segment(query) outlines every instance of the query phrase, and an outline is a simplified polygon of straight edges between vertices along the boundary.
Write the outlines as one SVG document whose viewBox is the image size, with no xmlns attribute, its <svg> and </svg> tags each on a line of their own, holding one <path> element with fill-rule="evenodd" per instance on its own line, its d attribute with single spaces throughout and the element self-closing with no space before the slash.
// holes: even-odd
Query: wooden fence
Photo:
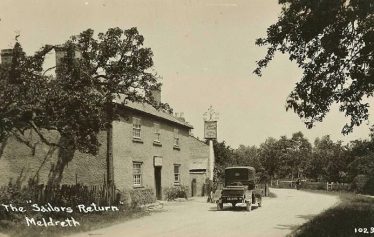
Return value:
<svg viewBox="0 0 374 237">
<path fill-rule="evenodd" d="M 66 185 L 50 186 L 41 184 L 39 185 L 35 185 L 20 187 L 14 185 L 2 186 L 0 188 L 0 195 L 5 196 L 7 194 L 8 198 L 17 199 L 28 199 L 35 203 L 67 203 L 71 205 L 80 204 L 89 204 L 93 202 L 97 204 L 104 205 L 110 205 L 115 204 L 119 201 L 115 194 L 115 187 L 109 187 L 105 185 L 90 186 L 80 185 L 81 184 L 73 185 Z"/>
<path fill-rule="evenodd" d="M 322 182 L 318 182 L 302 181 L 300 185 L 301 190 L 302 189 L 320 190 L 335 191 L 351 191 L 351 184 L 347 183 Z M 289 188 L 291 189 L 296 188 L 296 181 L 294 180 L 272 180 L 270 184 L 270 187 L 277 188 Z"/>
</svg>

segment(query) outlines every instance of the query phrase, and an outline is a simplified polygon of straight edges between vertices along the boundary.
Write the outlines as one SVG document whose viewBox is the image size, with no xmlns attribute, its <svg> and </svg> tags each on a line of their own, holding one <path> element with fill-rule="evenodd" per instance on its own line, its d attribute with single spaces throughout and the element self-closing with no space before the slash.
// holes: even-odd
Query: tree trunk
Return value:
<svg viewBox="0 0 374 237">
<path fill-rule="evenodd" d="M 107 158 L 106 156 L 107 164 L 107 183 L 110 188 L 114 183 L 113 164 L 113 153 L 112 155 L 113 147 L 113 137 L 112 128 L 112 124 L 110 124 L 107 129 Z"/>
<path fill-rule="evenodd" d="M 4 151 L 7 144 L 8 137 L 5 137 L 1 143 L 0 144 L 0 160 L 2 156 Z"/>
<path fill-rule="evenodd" d="M 58 158 L 56 164 L 54 164 L 51 168 L 49 175 L 48 185 L 50 185 L 55 186 L 60 184 L 63 177 L 63 175 L 64 169 L 69 162 L 73 159 L 75 151 L 75 148 L 73 140 L 71 137 L 63 136 L 61 136 L 59 142 L 60 147 L 58 153 Z"/>
<path fill-rule="evenodd" d="M 110 98 L 107 103 L 107 111 L 106 109 L 107 115 L 106 127 L 107 133 L 107 140 L 106 138 L 107 146 L 106 158 L 107 172 L 107 180 L 106 185 L 108 193 L 108 198 L 107 202 L 110 206 L 114 198 L 115 194 L 114 193 L 114 179 L 113 158 L 113 123 L 112 123 L 114 115 L 114 110 L 113 105 Z"/>
</svg>

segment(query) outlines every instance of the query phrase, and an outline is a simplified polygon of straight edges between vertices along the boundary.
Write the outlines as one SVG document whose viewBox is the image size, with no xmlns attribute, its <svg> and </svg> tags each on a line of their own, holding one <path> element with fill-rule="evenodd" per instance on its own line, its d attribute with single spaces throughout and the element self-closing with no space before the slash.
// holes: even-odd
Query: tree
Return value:
<svg viewBox="0 0 374 237">
<path fill-rule="evenodd" d="M 278 146 L 281 151 L 280 163 L 280 167 L 279 172 L 282 177 L 290 176 L 291 179 L 294 179 L 296 177 L 300 177 L 303 173 L 305 169 L 307 163 L 311 155 L 312 147 L 308 140 L 304 136 L 301 131 L 293 134 L 291 139 L 286 138 L 288 137 L 282 136 L 278 141 Z"/>
<path fill-rule="evenodd" d="M 351 161 L 347 147 L 343 146 L 341 141 L 335 142 L 331 140 L 329 134 L 321 138 L 317 138 L 314 143 L 313 153 L 311 158 L 307 166 L 307 174 L 309 178 L 317 179 L 321 179 L 326 181 L 335 182 L 342 182 L 346 180 L 348 169 L 347 170 L 348 165 Z"/>
<path fill-rule="evenodd" d="M 214 153 L 215 157 L 215 175 L 217 179 L 222 181 L 224 177 L 224 172 L 225 168 L 231 166 L 236 165 L 236 156 L 233 149 L 230 146 L 226 145 L 225 141 L 219 142 L 218 143 L 215 139 L 213 142 Z"/>
<path fill-rule="evenodd" d="M 271 138 L 267 138 L 265 142 L 261 144 L 259 149 L 261 162 L 262 165 L 265 170 L 270 177 L 273 178 L 279 173 L 280 163 L 281 152 L 278 146 L 278 143 L 276 139 L 269 137 Z"/>
<path fill-rule="evenodd" d="M 277 173 L 278 177 L 283 178 L 290 178 L 292 177 L 293 169 L 293 165 L 294 161 L 291 153 L 292 147 L 292 142 L 285 136 L 281 136 L 279 140 L 276 142 L 276 146 L 273 148 L 275 149 L 277 154 L 278 154 L 279 164 L 279 168 L 278 166 Z"/>
<path fill-rule="evenodd" d="M 260 171 L 262 168 L 261 162 L 259 156 L 259 151 L 257 147 L 255 146 L 247 146 L 241 145 L 235 150 L 236 158 L 236 164 L 240 166 L 251 166 L 255 168 L 257 170 L 255 171 Z"/>
<path fill-rule="evenodd" d="M 25 130 L 32 129 L 37 133 L 42 141 L 51 146 L 59 147 L 59 158 L 53 170 L 51 178 L 52 184 L 61 182 L 64 167 L 73 157 L 76 150 L 95 155 L 101 145 L 98 139 L 98 133 L 103 130 L 107 130 L 110 138 L 111 122 L 119 118 L 120 112 L 117 108 L 128 101 L 149 103 L 160 109 L 170 109 L 169 105 L 156 104 L 151 95 L 152 90 L 158 89 L 160 85 L 157 76 L 151 71 L 153 64 L 151 49 L 143 47 L 144 37 L 134 28 L 123 30 L 119 28 L 110 28 L 104 33 L 99 33 L 96 38 L 93 30 L 89 29 L 71 38 L 60 46 L 47 45 L 32 56 L 25 56 L 18 41 L 13 50 L 12 65 L 2 65 L 0 73 L 1 88 L 6 90 L 0 90 L 0 137 L 3 141 L 9 135 L 22 135 Z M 56 68 L 56 78 L 46 77 L 46 72 L 52 68 L 43 71 L 44 56 L 52 50 L 62 51 L 63 56 Z M 60 141 L 56 143 L 51 142 L 45 135 L 44 131 L 56 131 L 60 137 Z"/>
<path fill-rule="evenodd" d="M 258 66 L 254 71 L 258 76 L 272 59 L 277 51 L 289 55 L 289 59 L 296 62 L 303 71 L 303 75 L 287 99 L 287 109 L 293 109 L 309 128 L 313 127 L 314 123 L 322 121 L 333 103 L 338 103 L 341 111 L 350 117 L 350 122 L 345 125 L 341 131 L 345 134 L 351 132 L 354 126 L 358 126 L 364 121 L 368 119 L 368 111 L 369 103 L 364 99 L 373 96 L 374 88 L 374 31 L 373 27 L 374 21 L 374 2 L 370 0 L 279 0 L 279 4 L 282 4 L 282 10 L 278 21 L 267 29 L 267 36 L 256 40 L 256 45 L 268 47 L 266 56 L 257 62 Z"/>
<path fill-rule="evenodd" d="M 358 175 L 366 175 L 374 177 L 374 135 L 373 137 L 374 131 L 372 130 L 370 135 L 371 139 L 361 140 L 356 140 L 351 142 L 349 146 L 350 151 L 350 155 L 352 160 L 348 166 L 349 174 L 351 180 Z"/>
<path fill-rule="evenodd" d="M 304 136 L 302 132 L 298 132 L 293 134 L 292 133 L 292 138 L 289 140 L 291 140 L 292 148 L 290 151 L 293 158 L 291 163 L 292 171 L 292 177 L 300 177 L 304 171 L 307 163 L 309 161 L 311 154 L 312 150 L 312 146 L 308 140 Z"/>
</svg>

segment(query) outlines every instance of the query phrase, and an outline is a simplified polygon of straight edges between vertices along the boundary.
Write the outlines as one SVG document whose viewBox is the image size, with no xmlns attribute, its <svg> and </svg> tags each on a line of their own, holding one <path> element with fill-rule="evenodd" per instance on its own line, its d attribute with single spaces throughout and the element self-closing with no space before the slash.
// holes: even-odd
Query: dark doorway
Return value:
<svg viewBox="0 0 374 237">
<path fill-rule="evenodd" d="M 194 178 L 191 183 L 191 188 L 192 192 L 191 194 L 192 198 L 194 195 L 195 197 L 197 192 L 196 189 L 197 189 L 196 184 L 196 179 Z"/>
<path fill-rule="evenodd" d="M 161 168 L 163 167 L 155 167 L 155 182 L 156 196 L 157 200 L 161 200 L 162 199 L 161 180 Z"/>
</svg>

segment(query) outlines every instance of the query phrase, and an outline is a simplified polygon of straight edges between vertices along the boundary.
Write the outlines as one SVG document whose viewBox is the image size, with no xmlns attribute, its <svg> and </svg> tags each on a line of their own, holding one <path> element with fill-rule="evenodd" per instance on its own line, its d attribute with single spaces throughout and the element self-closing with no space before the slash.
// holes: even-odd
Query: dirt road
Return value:
<svg viewBox="0 0 374 237">
<path fill-rule="evenodd" d="M 158 213 L 154 213 L 148 216 L 130 221 L 103 229 L 80 234 L 74 236 L 85 237 L 91 236 L 108 237 L 121 237 L 125 236 L 130 237 L 170 237 L 183 236 L 196 237 L 200 236 L 209 237 L 228 236 L 233 237 L 238 236 L 261 236 L 266 237 L 281 236 L 285 236 L 298 226 L 304 223 L 317 214 L 339 202 L 337 197 L 329 195 L 318 194 L 295 190 L 277 189 L 270 190 L 277 196 L 273 198 L 264 198 L 263 203 L 263 207 L 254 209 L 250 212 L 245 211 L 245 207 L 232 208 L 230 204 L 225 204 L 223 211 L 216 211 L 216 204 L 206 203 L 204 198 L 197 198 L 184 202 L 170 202 L 165 204 L 163 212 Z"/>
</svg>

